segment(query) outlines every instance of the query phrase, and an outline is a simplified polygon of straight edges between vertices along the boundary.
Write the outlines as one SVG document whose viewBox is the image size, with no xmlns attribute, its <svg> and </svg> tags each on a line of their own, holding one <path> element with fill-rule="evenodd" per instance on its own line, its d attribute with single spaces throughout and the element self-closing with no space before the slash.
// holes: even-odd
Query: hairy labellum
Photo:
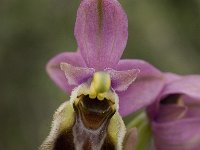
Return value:
<svg viewBox="0 0 200 150">
<path fill-rule="evenodd" d="M 123 143 L 126 130 L 125 126 L 121 117 L 118 112 L 118 97 L 116 93 L 109 88 L 102 87 L 106 84 L 100 86 L 96 86 L 96 82 L 92 81 L 89 85 L 89 82 L 82 84 L 73 90 L 70 100 L 61 105 L 54 115 L 54 119 L 51 131 L 49 135 L 42 145 L 40 149 L 43 150 L 102 150 L 106 149 L 113 150 L 121 150 Z M 97 95 L 99 95 L 98 90 L 102 92 L 104 97 L 99 99 Z M 92 93 L 96 93 L 96 97 L 91 96 Z M 93 92 L 91 85 L 95 87 Z M 106 89 L 106 91 L 102 90 Z"/>
</svg>

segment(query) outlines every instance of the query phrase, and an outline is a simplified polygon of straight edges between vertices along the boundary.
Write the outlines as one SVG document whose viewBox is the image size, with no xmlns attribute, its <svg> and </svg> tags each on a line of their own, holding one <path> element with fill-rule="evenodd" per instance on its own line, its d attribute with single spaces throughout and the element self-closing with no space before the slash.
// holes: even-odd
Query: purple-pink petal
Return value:
<svg viewBox="0 0 200 150">
<path fill-rule="evenodd" d="M 79 52 L 63 52 L 65 53 L 61 53 L 52 58 L 48 63 L 46 68 L 47 72 L 50 77 L 55 83 L 56 85 L 66 92 L 70 93 L 75 86 L 73 85 L 68 84 L 68 82 L 63 71 L 61 70 L 60 65 L 61 62 L 69 63 L 70 64 L 79 67 L 84 67 L 86 66 L 84 61 Z"/>
<path fill-rule="evenodd" d="M 191 76 L 186 76 L 179 78 L 181 79 L 176 80 L 171 83 L 167 85 L 163 93 L 162 94 L 163 97 L 167 96 L 165 95 L 174 94 L 183 94 L 193 98 L 195 100 L 200 101 L 200 76 L 198 75 L 189 75 Z"/>
<path fill-rule="evenodd" d="M 129 114 L 152 103 L 158 95 L 162 89 L 164 84 L 164 81 L 162 73 L 154 67 L 148 63 L 144 61 L 140 60 L 121 60 L 118 64 L 116 70 L 128 70 L 136 68 L 138 68 L 140 71 L 137 78 L 136 78 L 135 82 L 133 82 L 126 91 L 118 93 L 120 99 L 119 103 L 120 107 L 119 110 L 121 115 L 124 116 Z"/>
<path fill-rule="evenodd" d="M 88 67 L 93 68 L 97 70 L 102 70 L 106 68 L 113 68 L 118 62 L 122 54 L 127 42 L 128 34 L 128 23 L 126 14 L 117 0 L 82 0 L 79 8 L 77 13 L 77 17 L 75 27 L 75 36 L 82 55 Z"/>
<path fill-rule="evenodd" d="M 165 73 L 164 72 L 165 79 L 165 83 L 168 84 L 181 78 L 182 76 L 169 72 Z"/>
<path fill-rule="evenodd" d="M 77 86 L 84 82 L 85 82 L 90 78 L 91 78 L 95 71 L 93 68 L 81 67 L 76 67 L 71 65 L 67 63 L 63 63 L 63 61 L 60 66 L 62 71 L 64 71 L 66 77 L 68 81 L 68 84 L 71 85 L 75 85 Z"/>
<path fill-rule="evenodd" d="M 200 119 L 200 101 L 195 101 L 192 99 L 187 99 L 187 101 L 185 102 L 188 108 L 188 110 L 186 116 L 188 118 L 195 117 L 199 117 Z"/>
<path fill-rule="evenodd" d="M 154 136 L 154 138 L 156 150 L 199 150 L 200 146 L 200 118 L 189 118 L 191 119 L 186 119 L 175 121 L 170 122 L 166 123 L 161 123 L 153 122 L 152 124 L 152 128 Z"/>
<path fill-rule="evenodd" d="M 133 69 L 129 70 L 121 71 L 114 70 L 109 68 L 110 69 L 106 69 L 106 71 L 110 74 L 112 83 L 111 84 L 113 89 L 117 92 L 121 92 L 127 90 L 128 87 L 134 82 L 136 78 L 138 73 L 139 73 L 139 69 Z"/>
<path fill-rule="evenodd" d="M 152 129 L 154 137 L 155 145 L 156 150 L 199 150 L 200 146 L 200 76 L 198 75 L 181 76 L 170 74 L 165 74 L 166 78 L 166 85 L 162 92 L 157 99 L 157 103 L 155 103 L 151 107 L 155 109 L 153 115 L 151 111 L 150 113 L 152 122 Z M 172 95 L 181 95 L 179 100 L 183 103 L 176 103 L 176 98 L 173 103 L 159 103 L 165 101 L 168 96 L 168 100 Z"/>
</svg>

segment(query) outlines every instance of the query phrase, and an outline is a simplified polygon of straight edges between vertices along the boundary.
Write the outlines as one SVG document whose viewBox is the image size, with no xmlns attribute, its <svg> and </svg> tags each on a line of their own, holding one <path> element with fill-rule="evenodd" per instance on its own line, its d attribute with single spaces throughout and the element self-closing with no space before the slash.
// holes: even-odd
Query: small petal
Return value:
<svg viewBox="0 0 200 150">
<path fill-rule="evenodd" d="M 86 66 L 84 61 L 81 56 L 79 52 L 63 52 L 65 53 L 61 53 L 52 58 L 48 63 L 46 68 L 47 72 L 50 77 L 55 83 L 56 85 L 66 92 L 70 93 L 75 86 L 71 85 L 69 85 L 64 73 L 60 68 L 60 63 L 63 62 L 68 63 L 75 66 L 81 67 L 81 66 L 85 67 Z"/>
<path fill-rule="evenodd" d="M 128 34 L 128 23 L 126 14 L 117 0 L 82 0 L 79 8 L 77 14 L 75 29 L 75 36 L 82 55 L 88 67 L 97 69 L 98 70 L 102 70 L 106 68 L 111 68 L 117 64 L 122 54 L 127 42 Z"/>
<path fill-rule="evenodd" d="M 117 92 L 121 92 L 127 90 L 128 87 L 134 82 L 136 78 L 138 73 L 139 73 L 139 69 L 135 69 L 122 71 L 118 71 L 108 68 L 110 69 L 106 69 L 106 71 L 110 74 L 112 82 L 112 88 Z"/>
<path fill-rule="evenodd" d="M 192 119 L 186 119 L 177 121 L 173 121 L 168 123 L 161 123 L 153 122 L 152 125 L 152 129 L 154 134 L 155 144 L 156 150 L 199 150 L 200 146 L 200 118 L 194 118 Z"/>
<path fill-rule="evenodd" d="M 95 71 L 94 69 L 85 67 L 76 67 L 71 65 L 67 63 L 63 63 L 63 61 L 60 65 L 62 72 L 63 70 L 68 81 L 68 84 L 71 85 L 75 85 L 77 86 L 82 83 L 87 81 L 90 77 L 91 78 Z"/>
<path fill-rule="evenodd" d="M 120 110 L 119 110 L 122 116 L 128 115 L 128 114 L 146 106 L 153 102 L 158 95 L 162 89 L 164 84 L 164 79 L 161 73 L 161 72 L 151 65 L 144 61 L 140 60 L 121 60 L 117 66 L 117 70 L 127 70 L 135 68 L 137 68 L 141 71 L 138 75 L 138 77 L 135 82 L 133 82 L 126 91 L 119 93 L 120 103 Z"/>
</svg>

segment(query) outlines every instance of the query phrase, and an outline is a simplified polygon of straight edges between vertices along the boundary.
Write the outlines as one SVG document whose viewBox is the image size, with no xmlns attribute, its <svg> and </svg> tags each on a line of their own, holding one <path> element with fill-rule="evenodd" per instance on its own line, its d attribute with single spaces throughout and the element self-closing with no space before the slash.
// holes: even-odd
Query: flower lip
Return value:
<svg viewBox="0 0 200 150">
<path fill-rule="evenodd" d="M 93 129 L 97 129 L 103 125 L 103 126 L 108 123 L 109 119 L 113 116 L 116 110 L 113 107 L 114 104 L 110 101 L 106 99 L 102 100 L 101 101 L 96 98 L 95 99 L 91 99 L 90 100 L 89 95 L 82 95 L 78 97 L 79 101 L 78 103 L 74 103 L 73 106 L 75 111 L 80 118 L 86 128 Z"/>
<path fill-rule="evenodd" d="M 89 82 L 85 83 L 80 85 L 76 88 L 74 90 L 71 94 L 71 98 L 70 99 L 71 105 L 78 104 L 80 102 L 80 98 L 84 95 L 84 97 L 88 97 L 91 93 L 90 86 Z M 109 91 L 108 89 L 108 91 L 104 93 L 104 97 L 103 100 L 98 99 L 98 97 L 92 99 L 91 97 L 90 100 L 92 101 L 96 101 L 94 100 L 102 101 L 106 100 L 114 110 L 118 110 L 119 107 L 118 102 L 119 104 L 119 99 L 116 93 L 110 89 Z"/>
<path fill-rule="evenodd" d="M 71 95 L 70 102 L 72 106 L 73 106 L 75 111 L 79 116 L 81 120 L 86 127 L 91 129 L 95 129 L 99 128 L 102 124 L 108 122 L 105 120 L 107 120 L 116 112 L 114 111 L 118 111 L 118 96 L 113 91 L 109 90 L 109 91 L 105 93 L 105 97 L 103 100 L 99 100 L 98 97 L 94 99 L 92 99 L 89 97 L 90 89 L 90 84 L 88 83 L 84 83 L 75 88 Z"/>
<path fill-rule="evenodd" d="M 99 101 L 98 98 L 92 99 L 90 99 L 88 95 L 86 95 L 88 96 L 82 95 L 78 98 L 80 98 L 80 101 L 79 102 L 83 109 L 83 110 L 88 111 L 99 114 L 103 114 L 107 112 L 111 109 L 113 108 L 111 107 L 113 104 L 112 102 L 106 99 Z"/>
</svg>

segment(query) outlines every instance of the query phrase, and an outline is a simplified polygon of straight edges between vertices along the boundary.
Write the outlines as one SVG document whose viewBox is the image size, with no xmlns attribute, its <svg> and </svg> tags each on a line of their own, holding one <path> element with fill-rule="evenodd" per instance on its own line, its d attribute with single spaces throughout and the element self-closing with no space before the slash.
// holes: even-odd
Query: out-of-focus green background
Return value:
<svg viewBox="0 0 200 150">
<path fill-rule="evenodd" d="M 0 7 L 0 88 L 0 150 L 36 150 L 47 135 L 50 128 L 50 123 L 53 113 L 59 105 L 67 99 L 67 95 L 58 89 L 48 77 L 45 71 L 45 65 L 50 58 L 59 52 L 68 51 L 72 51 L 77 48 L 75 39 L 73 35 L 73 31 L 77 9 L 79 4 L 79 0 L 0 0 Z M 162 70 L 183 74 L 195 74 L 200 73 L 200 0 L 122 0 L 120 1 L 128 15 L 129 21 L 129 38 L 127 46 L 123 56 L 125 58 L 138 58 L 146 60 Z"/>
</svg>

